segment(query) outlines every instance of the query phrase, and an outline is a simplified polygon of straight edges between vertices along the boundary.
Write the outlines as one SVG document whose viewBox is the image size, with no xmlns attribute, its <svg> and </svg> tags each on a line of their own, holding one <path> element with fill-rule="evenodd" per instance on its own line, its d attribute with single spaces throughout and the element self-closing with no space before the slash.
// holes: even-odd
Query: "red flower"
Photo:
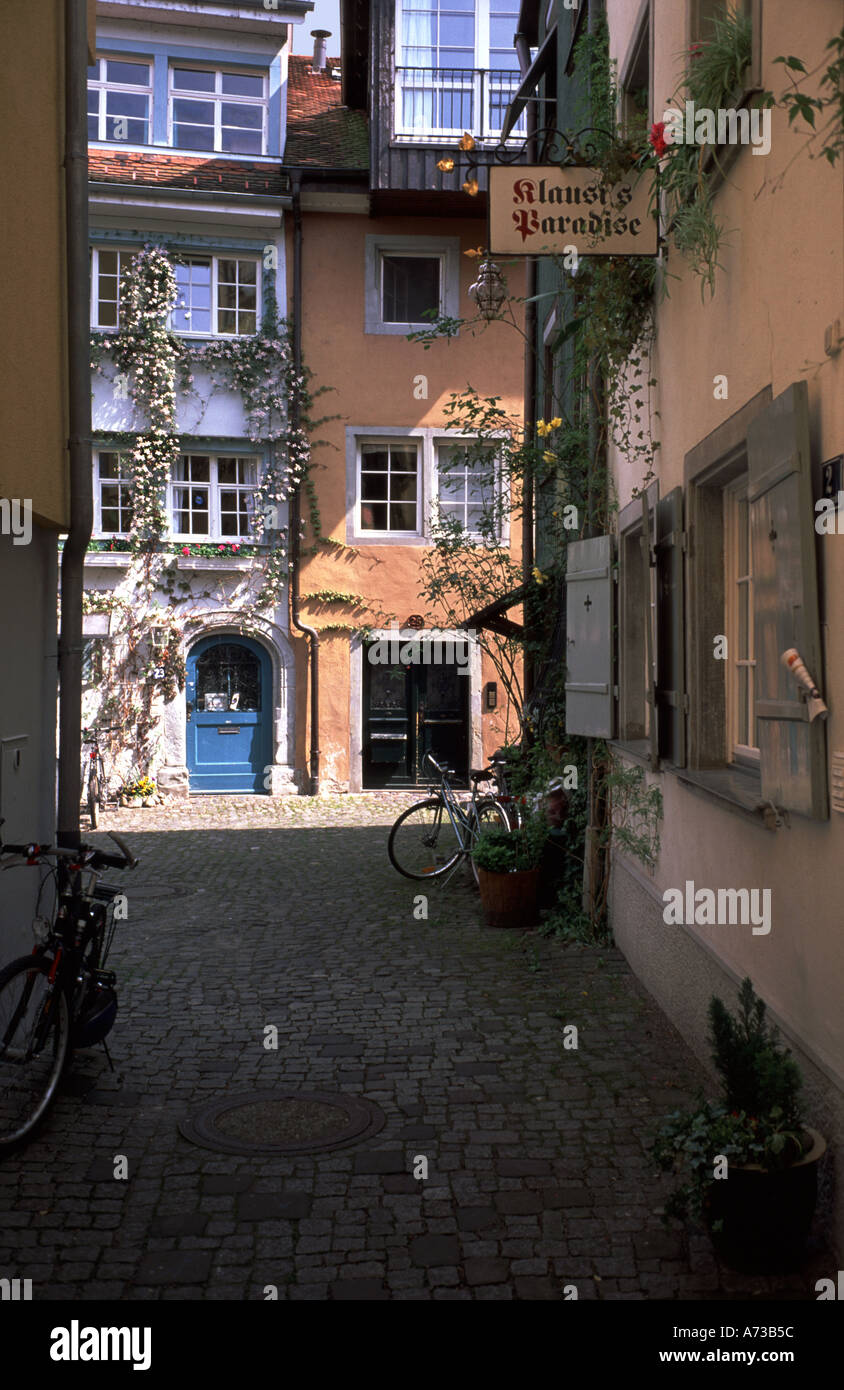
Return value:
<svg viewBox="0 0 844 1390">
<path fill-rule="evenodd" d="M 666 122 L 655 122 L 652 126 L 648 138 L 658 158 L 662 157 L 668 147 L 668 143 L 665 138 Z"/>
<path fill-rule="evenodd" d="M 235 544 L 231 545 L 231 550 L 233 554 L 237 554 L 239 552 L 240 546 Z"/>
<path fill-rule="evenodd" d="M 190 550 L 188 546 L 183 546 L 182 549 L 181 553 L 184 555 L 188 555 L 190 554 Z"/>
<path fill-rule="evenodd" d="M 218 548 L 219 553 L 225 553 L 225 545 L 220 545 Z"/>
<path fill-rule="evenodd" d="M 690 46 L 689 53 L 692 59 L 698 58 L 701 54 L 702 50 L 702 44 L 698 43 L 695 43 Z"/>
</svg>

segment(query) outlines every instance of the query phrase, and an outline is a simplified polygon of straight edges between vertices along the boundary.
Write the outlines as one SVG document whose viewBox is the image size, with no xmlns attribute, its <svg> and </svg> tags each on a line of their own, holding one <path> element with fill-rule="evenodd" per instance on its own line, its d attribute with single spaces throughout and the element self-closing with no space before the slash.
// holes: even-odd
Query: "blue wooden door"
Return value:
<svg viewBox="0 0 844 1390">
<path fill-rule="evenodd" d="M 191 792 L 265 792 L 265 770 L 271 761 L 271 668 L 268 653 L 248 637 L 226 636 L 201 638 L 188 654 L 186 679 L 187 759 Z"/>
</svg>

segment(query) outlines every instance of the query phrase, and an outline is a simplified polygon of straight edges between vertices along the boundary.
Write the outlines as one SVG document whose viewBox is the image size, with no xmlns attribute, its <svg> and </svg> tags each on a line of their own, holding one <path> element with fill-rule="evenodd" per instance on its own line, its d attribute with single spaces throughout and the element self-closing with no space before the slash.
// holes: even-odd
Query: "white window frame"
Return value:
<svg viewBox="0 0 844 1390">
<path fill-rule="evenodd" d="M 186 59 L 171 62 L 168 66 L 167 142 L 169 147 L 185 152 L 224 154 L 228 157 L 248 159 L 266 156 L 268 148 L 269 106 L 269 72 L 234 66 L 217 67 Z M 174 144 L 174 125 L 179 124 L 200 124 L 176 122 L 174 118 L 174 101 L 180 98 L 212 102 L 214 109 L 214 142 L 212 151 Z M 222 142 L 222 106 L 224 102 L 262 108 L 261 148 L 258 153 L 242 153 L 224 149 Z M 214 73 L 215 87 L 213 92 L 202 92 L 173 87 L 175 69 L 182 69 Z M 263 86 L 263 95 L 259 97 L 233 96 L 222 91 L 222 76 L 238 76 L 261 77 Z"/>
<path fill-rule="evenodd" d="M 170 476 L 167 498 L 169 527 L 172 540 L 178 542 L 202 544 L 216 542 L 225 545 L 253 545 L 258 543 L 259 538 L 252 532 L 242 535 L 223 535 L 221 528 L 220 490 L 256 493 L 260 485 L 262 469 L 262 461 L 259 454 L 192 449 L 181 451 L 180 458 L 209 458 L 209 480 L 207 484 L 197 482 L 196 487 L 207 487 L 209 499 L 207 532 L 181 532 L 176 529 L 175 516 L 180 509 L 176 504 L 176 488 L 193 488 L 193 483 Z M 218 467 L 220 460 L 234 459 L 255 464 L 256 480 L 254 485 L 220 483 Z"/>
<path fill-rule="evenodd" d="M 372 234 L 365 237 L 365 332 L 406 336 L 408 332 L 432 327 L 432 320 L 403 323 L 386 322 L 383 318 L 383 257 L 388 256 L 404 256 L 414 258 L 437 258 L 441 261 L 439 314 L 455 318 L 459 316 L 460 300 L 460 239 L 455 237 L 397 236 L 382 236 Z"/>
<path fill-rule="evenodd" d="M 120 282 L 126 265 L 138 253 L 139 247 L 126 247 L 122 245 L 91 245 L 91 309 L 90 320 L 92 328 L 105 333 L 116 333 L 120 326 Z M 99 258 L 103 251 L 118 254 L 118 288 L 117 317 L 118 321 L 116 325 L 100 325 L 99 266 Z"/>
<path fill-rule="evenodd" d="M 355 530 L 360 536 L 369 538 L 369 543 L 378 543 L 385 538 L 391 541 L 413 541 L 423 537 L 425 468 L 424 443 L 417 436 L 405 435 L 399 430 L 393 433 L 372 437 L 361 435 L 357 437 L 355 491 Z M 375 445 L 389 450 L 390 446 L 406 449 L 415 444 L 417 453 L 416 476 L 416 520 L 414 530 L 401 531 L 391 529 L 379 530 L 363 527 L 361 518 L 362 496 L 362 468 L 363 449 L 364 445 Z M 387 479 L 391 476 L 388 465 Z"/>
<path fill-rule="evenodd" d="M 106 94 L 111 91 L 147 96 L 147 139 L 141 143 L 148 145 L 152 143 L 153 107 L 153 60 L 130 54 L 113 54 L 98 54 L 96 60 L 99 70 L 99 78 L 87 78 L 87 89 L 98 93 L 98 134 L 96 138 L 97 143 L 138 145 L 138 141 L 124 141 L 110 138 L 107 133 Z M 105 76 L 105 65 L 108 61 L 146 64 L 149 74 L 149 84 L 145 85 L 109 82 Z M 137 117 L 124 118 L 118 116 L 111 119 L 141 119 Z"/>
<path fill-rule="evenodd" d="M 94 522 L 93 533 L 96 538 L 127 537 L 130 530 L 120 530 L 104 529 L 103 520 L 102 489 L 103 485 L 119 485 L 124 482 L 131 484 L 131 475 L 123 476 L 124 462 L 128 457 L 127 451 L 111 447 L 101 446 L 93 449 L 94 503 Z M 118 478 L 113 480 L 100 478 L 100 461 L 103 454 L 115 455 L 118 460 Z"/>
<path fill-rule="evenodd" d="M 490 68 L 490 0 L 475 0 L 473 13 L 475 24 L 474 53 L 474 65 L 460 70 L 471 76 L 472 82 L 474 120 L 475 133 L 480 125 L 483 129 L 483 139 L 498 143 L 501 127 L 492 128 L 490 122 L 490 88 L 488 79 L 491 72 L 499 72 L 504 70 Z M 394 134 L 399 140 L 422 142 L 462 136 L 465 128 L 439 126 L 421 127 L 404 126 L 401 119 L 404 64 L 398 60 L 403 57 L 404 42 L 403 25 L 403 0 L 395 0 L 395 40 L 396 66 L 394 82 Z M 524 138 L 525 118 L 523 113 L 506 143 L 517 142 Z M 512 71 L 514 75 L 511 96 L 515 95 L 521 79 L 518 75 L 519 64 L 514 51 Z M 481 87 L 480 71 L 486 72 L 487 80 Z M 447 83 L 441 83 L 441 89 L 449 90 Z M 483 91 L 483 110 L 480 102 Z M 518 24 L 514 19 L 514 32 Z M 429 86 L 434 89 L 433 78 Z"/>
<path fill-rule="evenodd" d="M 231 339 L 241 337 L 255 337 L 260 330 L 263 310 L 262 288 L 262 262 L 260 257 L 235 251 L 226 253 L 183 250 L 177 248 L 178 254 L 186 260 L 212 261 L 211 305 L 212 325 L 210 330 L 197 331 L 170 327 L 180 337 Z M 218 302 L 219 264 L 222 259 L 254 264 L 256 268 L 256 327 L 252 333 L 223 333 L 218 328 L 220 306 Z M 91 308 L 90 317 L 91 327 L 99 332 L 116 333 L 120 327 L 120 306 L 118 298 L 118 321 L 116 325 L 100 325 L 99 268 L 99 259 L 101 251 L 116 252 L 118 256 L 118 294 L 125 264 L 138 253 L 139 247 L 91 245 Z"/>
<path fill-rule="evenodd" d="M 393 545 L 432 546 L 432 526 L 436 515 L 438 447 L 478 443 L 475 437 L 434 427 L 346 426 L 346 542 L 359 547 L 369 545 L 386 546 Z M 360 518 L 361 445 L 392 443 L 404 447 L 415 442 L 418 448 L 417 530 L 413 532 L 386 532 L 361 529 Z M 498 544 L 505 548 L 510 546 L 510 526 L 506 508 L 502 507 L 502 526 Z M 504 489 L 504 480 L 500 465 L 496 459 L 496 486 Z"/>
<path fill-rule="evenodd" d="M 179 337 L 218 338 L 255 337 L 260 330 L 262 314 L 262 263 L 260 257 L 241 254 L 237 252 L 221 253 L 181 250 L 178 254 L 183 261 L 194 261 L 211 262 L 211 311 L 212 325 L 210 330 L 198 330 L 179 328 L 172 329 Z M 254 264 L 256 268 L 256 327 L 251 333 L 226 333 L 219 330 L 219 263 L 222 259 Z M 239 313 L 244 311 L 237 310 L 232 312 Z M 169 321 L 172 324 L 172 314 Z"/>
<path fill-rule="evenodd" d="M 449 475 L 453 470 L 440 468 L 440 455 L 442 450 L 458 448 L 462 445 L 477 446 L 477 439 L 461 435 L 435 435 L 433 441 L 433 453 L 434 471 L 431 506 L 432 523 L 436 523 L 441 518 L 440 501 L 440 474 Z M 504 480 L 500 457 L 493 445 L 489 445 L 490 461 L 490 472 L 492 476 L 493 501 L 496 517 L 496 545 L 509 544 L 509 529 L 504 501 Z M 464 491 L 463 508 L 463 528 L 468 540 L 480 545 L 487 542 L 487 538 L 477 531 L 470 531 L 466 526 L 466 513 L 469 503 Z M 454 514 L 453 509 L 449 508 L 445 515 Z M 466 473 L 464 468 L 464 490 L 466 481 Z"/>
<path fill-rule="evenodd" d="M 740 686 L 739 669 L 748 669 L 746 718 L 749 732 L 755 728 L 755 673 L 752 535 L 749 512 L 747 517 L 748 573 L 739 574 L 740 504 L 747 501 L 747 476 L 743 475 L 739 480 L 725 487 L 723 496 L 724 510 L 725 614 L 724 632 L 728 642 L 726 669 L 727 747 L 727 763 L 760 766 L 760 750 L 757 745 L 739 743 L 740 716 L 739 711 Z M 747 587 L 747 657 L 739 656 L 739 586 Z"/>
</svg>

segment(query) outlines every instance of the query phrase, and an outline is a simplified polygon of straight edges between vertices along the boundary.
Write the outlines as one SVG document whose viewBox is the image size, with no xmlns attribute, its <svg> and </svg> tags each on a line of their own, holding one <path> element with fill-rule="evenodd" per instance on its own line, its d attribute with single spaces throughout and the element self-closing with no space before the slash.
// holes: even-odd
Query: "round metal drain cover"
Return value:
<svg viewBox="0 0 844 1390">
<path fill-rule="evenodd" d="M 377 1105 L 362 1098 L 339 1093 L 265 1090 L 243 1092 L 212 1103 L 178 1125 L 182 1135 L 194 1144 L 221 1152 L 242 1155 L 292 1154 L 318 1152 L 347 1146 L 379 1133 L 387 1119 Z"/>
</svg>

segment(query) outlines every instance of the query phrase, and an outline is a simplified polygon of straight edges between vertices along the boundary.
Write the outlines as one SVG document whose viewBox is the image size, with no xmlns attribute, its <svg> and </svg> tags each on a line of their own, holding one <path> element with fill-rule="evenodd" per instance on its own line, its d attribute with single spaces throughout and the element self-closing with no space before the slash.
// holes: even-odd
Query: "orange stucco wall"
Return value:
<svg viewBox="0 0 844 1390">
<path fill-rule="evenodd" d="M 524 362 L 522 336 L 513 328 L 495 322 L 478 335 L 463 332 L 457 339 L 424 348 L 401 337 L 364 332 L 365 292 L 365 238 L 367 234 L 460 237 L 460 313 L 471 319 L 475 310 L 467 294 L 478 262 L 461 254 L 484 241 L 483 222 L 400 218 L 374 220 L 357 214 L 305 213 L 303 235 L 303 355 L 312 376 L 312 389 L 332 388 L 315 402 L 315 416 L 335 416 L 316 431 L 319 442 L 313 449 L 314 476 L 324 536 L 346 543 L 346 427 L 443 427 L 448 419 L 443 410 L 451 394 L 470 384 L 484 396 L 500 396 L 505 410 L 521 415 Z M 303 559 L 301 594 L 332 590 L 359 595 L 362 607 L 351 613 L 341 605 L 303 605 L 303 618 L 319 629 L 333 622 L 389 626 L 390 615 L 402 625 L 411 613 L 436 618 L 419 595 L 422 545 L 365 545 L 353 550 L 321 548 L 317 555 Z M 320 739 L 323 786 L 346 787 L 350 778 L 351 657 L 349 632 L 326 633 L 320 644 Z M 305 767 L 308 735 L 304 639 L 297 640 L 297 766 Z M 516 728 L 499 683 L 499 709 L 483 716 L 484 754 L 492 752 Z M 522 295 L 522 266 L 506 267 L 510 295 Z M 427 376 L 428 399 L 414 398 L 414 377 Z M 513 557 L 520 556 L 521 534 L 515 525 L 510 535 Z M 482 681 L 497 679 L 494 670 L 484 657 Z"/>
</svg>

